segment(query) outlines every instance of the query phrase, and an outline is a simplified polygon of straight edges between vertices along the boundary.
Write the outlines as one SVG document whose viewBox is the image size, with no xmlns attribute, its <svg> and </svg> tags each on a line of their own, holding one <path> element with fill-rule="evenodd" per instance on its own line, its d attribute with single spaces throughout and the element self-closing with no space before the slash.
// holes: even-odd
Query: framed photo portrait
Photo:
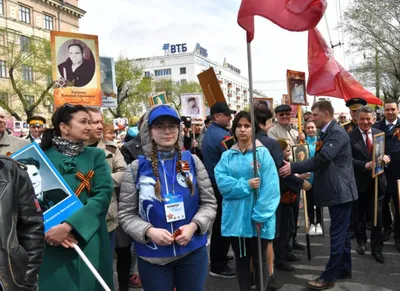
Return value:
<svg viewBox="0 0 400 291">
<path fill-rule="evenodd" d="M 373 160 L 372 178 L 374 178 L 378 176 L 384 172 L 384 163 L 383 158 L 385 154 L 385 133 L 383 132 L 373 136 L 373 151 L 372 156 Z"/>
<path fill-rule="evenodd" d="M 45 232 L 51 228 L 51 227 L 59 224 L 66 220 L 70 215 L 83 206 L 81 202 L 50 161 L 41 149 L 38 144 L 34 142 L 10 156 L 12 158 L 20 163 L 25 165 L 35 193 L 36 199 L 35 203 L 38 203 L 43 213 Z"/>
<path fill-rule="evenodd" d="M 205 115 L 203 96 L 201 93 L 185 93 L 180 95 L 182 107 L 182 112 L 183 116 L 188 116 L 192 117 L 192 119 L 196 118 L 196 119 L 200 118 L 203 119 Z"/>
<path fill-rule="evenodd" d="M 114 130 L 125 130 L 126 127 L 128 127 L 128 123 L 129 123 L 127 118 L 115 118 L 117 119 L 113 119 L 113 122 Z"/>
<path fill-rule="evenodd" d="M 307 105 L 307 97 L 306 90 L 305 77 L 305 73 L 303 72 L 294 71 L 288 70 L 287 73 L 287 83 L 289 100 L 289 104 L 292 105 Z"/>
<path fill-rule="evenodd" d="M 165 92 L 160 92 L 162 93 L 159 93 L 150 97 L 149 98 L 149 102 L 151 106 L 159 105 L 164 104 L 168 104 L 168 100 Z"/>
<path fill-rule="evenodd" d="M 292 154 L 293 162 L 300 162 L 309 159 L 310 155 L 309 146 L 308 144 L 298 144 L 292 146 Z"/>
<path fill-rule="evenodd" d="M 254 108 L 262 108 L 266 106 L 266 107 L 272 111 L 273 111 L 273 98 L 254 98 L 253 101 Z"/>
</svg>

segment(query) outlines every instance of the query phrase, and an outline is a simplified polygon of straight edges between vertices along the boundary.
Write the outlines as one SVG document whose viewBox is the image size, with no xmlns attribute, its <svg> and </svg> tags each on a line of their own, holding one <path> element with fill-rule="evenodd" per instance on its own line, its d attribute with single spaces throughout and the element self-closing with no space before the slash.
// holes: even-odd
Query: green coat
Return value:
<svg viewBox="0 0 400 291">
<path fill-rule="evenodd" d="M 84 151 L 75 158 L 68 157 L 51 148 L 44 152 L 74 192 L 81 182 L 74 175 L 79 171 L 86 176 L 89 170 L 94 170 L 95 174 L 91 181 L 91 191 L 89 195 L 85 187 L 79 197 L 84 206 L 69 217 L 66 221 L 73 227 L 73 231 L 79 242 L 78 244 L 110 288 L 113 290 L 113 277 L 111 251 L 105 218 L 109 207 L 113 185 L 110 170 L 102 150 L 95 148 L 85 147 Z M 61 291 L 99 291 L 103 289 L 91 272 L 73 249 L 66 249 L 60 246 L 54 247 L 46 245 L 44 257 L 39 276 L 39 291 L 50 291 L 54 290 Z"/>
</svg>

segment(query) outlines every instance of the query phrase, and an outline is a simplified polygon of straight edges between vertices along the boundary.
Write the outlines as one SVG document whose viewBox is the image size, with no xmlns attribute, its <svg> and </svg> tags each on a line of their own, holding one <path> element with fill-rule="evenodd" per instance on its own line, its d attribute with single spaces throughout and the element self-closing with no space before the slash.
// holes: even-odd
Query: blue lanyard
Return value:
<svg viewBox="0 0 400 291">
<path fill-rule="evenodd" d="M 164 160 L 162 160 L 160 154 L 158 154 L 159 161 L 161 162 L 162 168 L 164 173 L 167 180 L 167 184 L 171 183 L 172 187 L 172 193 L 174 193 L 174 188 L 176 177 L 176 158 L 177 160 L 176 153 L 173 161 L 173 171 L 171 176 L 166 169 L 164 164 Z M 167 191 L 168 192 L 169 192 L 168 185 L 166 185 Z M 167 192 L 166 194 L 168 194 Z"/>
</svg>

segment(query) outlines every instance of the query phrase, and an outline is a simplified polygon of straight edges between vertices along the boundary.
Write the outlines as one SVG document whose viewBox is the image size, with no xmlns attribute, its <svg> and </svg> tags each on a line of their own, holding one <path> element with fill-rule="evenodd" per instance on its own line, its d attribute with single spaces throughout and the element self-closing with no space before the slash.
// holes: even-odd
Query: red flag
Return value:
<svg viewBox="0 0 400 291">
<path fill-rule="evenodd" d="M 247 31 L 247 42 L 251 42 L 254 37 L 254 16 L 258 15 L 268 19 L 284 29 L 291 31 L 305 31 L 314 28 L 318 23 L 326 10 L 327 4 L 325 0 L 242 0 L 238 15 L 238 24 Z"/>
<path fill-rule="evenodd" d="M 308 57 L 309 77 L 307 85 L 307 92 L 309 95 L 326 96 L 341 98 L 347 101 L 353 98 L 363 98 L 370 104 L 382 105 L 382 101 L 370 92 L 364 89 L 362 85 L 348 72 L 333 58 L 333 53 L 330 47 L 326 43 L 319 31 L 315 28 L 309 31 L 308 40 Z"/>
</svg>

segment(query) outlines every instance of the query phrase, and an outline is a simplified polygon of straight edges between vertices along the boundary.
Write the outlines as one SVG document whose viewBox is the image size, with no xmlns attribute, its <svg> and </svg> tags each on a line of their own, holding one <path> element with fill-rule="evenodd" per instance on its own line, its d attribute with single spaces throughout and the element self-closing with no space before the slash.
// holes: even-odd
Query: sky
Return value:
<svg viewBox="0 0 400 291">
<path fill-rule="evenodd" d="M 208 50 L 208 58 L 222 64 L 225 57 L 228 62 L 241 70 L 243 75 L 247 76 L 247 53 L 245 32 L 237 23 L 237 15 L 241 0 L 203 0 L 199 1 L 189 0 L 114 0 L 110 1 L 88 0 L 79 0 L 79 7 L 87 11 L 86 15 L 80 20 L 80 32 L 99 36 L 100 55 L 117 58 L 120 54 L 132 58 L 137 58 L 163 55 L 162 45 L 166 43 L 175 44 L 187 43 L 188 50 L 192 51 L 197 43 Z M 255 36 L 252 46 L 254 89 L 259 90 L 280 103 L 282 95 L 286 93 L 286 69 L 308 72 L 307 63 L 307 32 L 290 32 L 282 29 L 266 19 L 256 16 L 255 27 Z M 328 0 L 328 8 L 318 27 L 327 42 L 331 39 L 334 44 L 344 40 L 345 45 L 334 49 L 335 59 L 348 70 L 351 66 L 354 57 L 346 53 L 346 35 L 342 36 L 338 27 L 340 20 L 339 2 L 343 13 L 351 0 Z M 335 110 L 348 112 L 343 100 L 332 98 Z"/>
</svg>

